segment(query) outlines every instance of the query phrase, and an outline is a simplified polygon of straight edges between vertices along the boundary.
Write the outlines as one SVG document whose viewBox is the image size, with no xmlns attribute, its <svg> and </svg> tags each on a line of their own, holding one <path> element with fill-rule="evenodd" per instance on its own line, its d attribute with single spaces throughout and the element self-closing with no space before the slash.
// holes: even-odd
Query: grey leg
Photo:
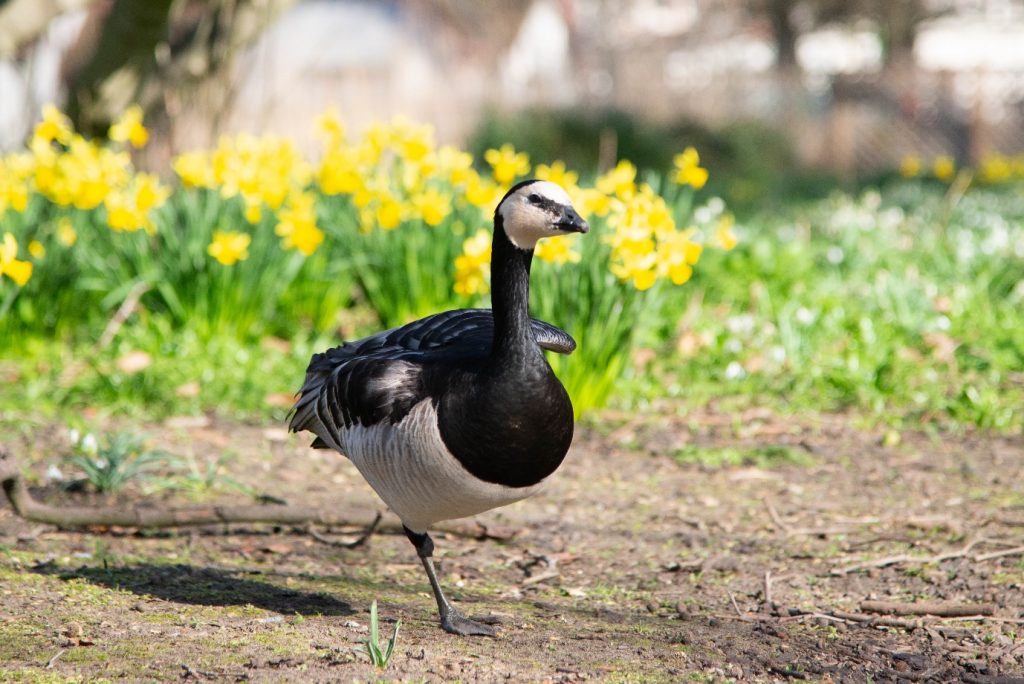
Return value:
<svg viewBox="0 0 1024 684">
<path fill-rule="evenodd" d="M 464 617 L 449 603 L 440 586 L 432 560 L 434 545 L 429 535 L 416 533 L 403 526 L 406 535 L 414 546 L 427 574 L 438 608 L 442 628 L 447 632 L 464 636 L 474 635 L 491 636 L 496 636 L 494 629 L 487 625 L 479 623 Z"/>
</svg>

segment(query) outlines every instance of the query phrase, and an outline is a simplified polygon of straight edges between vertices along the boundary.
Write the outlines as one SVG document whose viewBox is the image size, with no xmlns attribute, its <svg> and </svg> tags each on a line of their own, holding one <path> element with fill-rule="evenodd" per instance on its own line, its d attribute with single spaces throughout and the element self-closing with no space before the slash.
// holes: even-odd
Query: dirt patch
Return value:
<svg viewBox="0 0 1024 684">
<path fill-rule="evenodd" d="M 325 545 L 299 530 L 253 526 L 139 534 L 124 529 L 95 534 L 35 527 L 0 507 L 0 680 L 78 679 L 317 681 L 390 679 L 440 681 L 921 681 L 1007 682 L 1024 674 L 1024 555 L 1011 552 L 1024 543 L 1024 439 L 1003 437 L 903 434 L 900 440 L 859 430 L 841 416 L 800 423 L 766 414 L 675 416 L 665 413 L 648 417 L 606 415 L 600 427 L 583 428 L 564 467 L 542 495 L 479 518 L 486 524 L 519 532 L 508 542 L 436 535 L 444 583 L 463 612 L 500 620 L 498 639 L 459 639 L 440 631 L 425 577 L 406 538 L 382 533 L 353 551 Z M 232 449 L 231 476 L 287 501 L 378 510 L 381 505 L 348 462 L 267 427 L 216 424 L 192 427 L 149 426 L 168 449 L 210 459 Z M 931 601 L 995 605 L 995 614 L 984 619 L 906 618 L 898 628 L 843 618 L 866 600 Z M 391 667 L 379 673 L 355 649 L 367 635 L 369 604 L 377 600 L 386 636 L 403 621 Z M 56 429 L 40 428 L 11 443 L 40 478 L 59 443 Z M 53 502 L 82 499 L 52 488 L 35 492 Z M 221 492 L 215 499 L 240 502 L 241 495 Z"/>
</svg>

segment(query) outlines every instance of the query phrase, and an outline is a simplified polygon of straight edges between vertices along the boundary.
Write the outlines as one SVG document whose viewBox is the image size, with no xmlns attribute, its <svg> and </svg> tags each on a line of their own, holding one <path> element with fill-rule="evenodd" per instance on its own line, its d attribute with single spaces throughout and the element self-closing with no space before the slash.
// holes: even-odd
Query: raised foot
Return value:
<svg viewBox="0 0 1024 684">
<path fill-rule="evenodd" d="M 455 611 L 451 610 L 441 618 L 441 625 L 444 630 L 450 633 L 462 636 L 485 636 L 496 637 L 496 631 L 491 627 L 485 624 L 467 618 Z"/>
</svg>

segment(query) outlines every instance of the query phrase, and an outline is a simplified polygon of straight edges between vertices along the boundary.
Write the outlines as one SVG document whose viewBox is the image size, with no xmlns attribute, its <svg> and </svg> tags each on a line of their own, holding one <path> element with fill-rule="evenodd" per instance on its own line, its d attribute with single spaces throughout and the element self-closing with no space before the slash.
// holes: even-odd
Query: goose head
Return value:
<svg viewBox="0 0 1024 684">
<path fill-rule="evenodd" d="M 589 229 L 587 222 L 576 212 L 566 191 L 555 183 L 537 180 L 528 180 L 520 183 L 510 189 L 496 209 L 496 218 L 500 220 L 500 227 L 514 246 L 522 250 L 532 250 L 540 238 L 573 233 L 586 233 Z"/>
</svg>

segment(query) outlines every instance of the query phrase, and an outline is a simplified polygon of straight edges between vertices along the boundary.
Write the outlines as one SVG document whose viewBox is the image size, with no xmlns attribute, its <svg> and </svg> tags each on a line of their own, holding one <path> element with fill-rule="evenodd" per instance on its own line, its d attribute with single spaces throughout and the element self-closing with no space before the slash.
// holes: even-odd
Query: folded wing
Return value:
<svg viewBox="0 0 1024 684">
<path fill-rule="evenodd" d="M 340 449 L 341 432 L 355 424 L 369 426 L 385 421 L 397 423 L 418 403 L 427 397 L 420 379 L 420 372 L 424 363 L 449 357 L 463 359 L 484 357 L 489 354 L 493 342 L 494 322 L 490 309 L 461 309 L 437 314 L 313 355 L 289 425 L 291 431 L 309 430 L 319 436 L 312 446 Z M 532 318 L 534 333 L 540 348 L 569 355 L 577 345 L 568 333 L 547 323 Z"/>
</svg>

